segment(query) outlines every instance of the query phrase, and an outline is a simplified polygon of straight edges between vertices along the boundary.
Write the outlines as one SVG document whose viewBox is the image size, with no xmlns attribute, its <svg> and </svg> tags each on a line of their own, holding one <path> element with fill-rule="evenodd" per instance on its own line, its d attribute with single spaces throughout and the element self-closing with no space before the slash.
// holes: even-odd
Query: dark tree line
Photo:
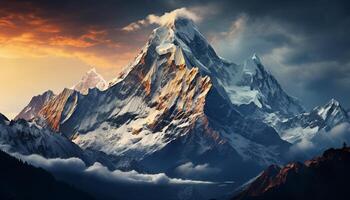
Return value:
<svg viewBox="0 0 350 200">
<path fill-rule="evenodd" d="M 52 200 L 72 199 L 77 200 L 85 200 L 94 199 L 85 193 L 76 189 L 69 185 L 58 181 L 48 172 L 43 169 L 32 166 L 18 159 L 13 157 L 2 151 L 0 151 L 0 199 L 5 200 L 28 200 L 32 199 L 39 200 L 45 200 L 49 199 Z"/>
</svg>

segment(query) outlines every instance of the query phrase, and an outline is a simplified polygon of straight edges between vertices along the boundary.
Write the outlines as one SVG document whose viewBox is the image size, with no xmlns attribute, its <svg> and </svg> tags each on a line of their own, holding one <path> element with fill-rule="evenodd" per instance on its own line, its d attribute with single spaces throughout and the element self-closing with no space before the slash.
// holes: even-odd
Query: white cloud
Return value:
<svg viewBox="0 0 350 200">
<path fill-rule="evenodd" d="M 191 162 L 187 162 L 187 163 L 181 165 L 176 168 L 175 170 L 179 173 L 186 176 L 191 176 L 206 175 L 216 173 L 218 173 L 220 170 L 217 168 L 210 167 L 208 163 L 195 165 Z"/>
<path fill-rule="evenodd" d="M 69 158 L 65 159 L 61 158 L 55 158 L 47 159 L 41 156 L 36 154 L 26 155 L 19 154 L 17 153 L 12 154 L 12 155 L 25 161 L 29 163 L 34 166 L 43 168 L 49 171 L 54 172 L 68 171 L 71 172 L 82 172 L 86 169 L 86 165 L 85 164 L 81 159 L 77 158 Z"/>
<path fill-rule="evenodd" d="M 162 185 L 185 184 L 213 184 L 213 182 L 191 180 L 187 180 L 168 177 L 165 173 L 153 174 L 142 174 L 135 171 L 128 171 L 128 172 L 117 170 L 111 171 L 106 167 L 99 163 L 96 163 L 91 166 L 87 167 L 81 159 L 77 158 L 69 158 L 65 159 L 59 158 L 47 159 L 39 155 L 34 154 L 27 156 L 16 153 L 12 155 L 21 159 L 37 167 L 40 167 L 55 174 L 58 173 L 68 173 L 83 176 L 92 177 L 92 178 L 117 184 L 121 184 L 125 183 L 130 184 Z"/>
<path fill-rule="evenodd" d="M 154 14 L 150 14 L 144 19 L 133 22 L 126 26 L 122 28 L 122 30 L 127 31 L 134 31 L 139 29 L 144 26 L 149 26 L 147 25 L 155 24 L 163 26 L 168 25 L 173 23 L 176 18 L 181 17 L 190 19 L 196 22 L 200 21 L 201 17 L 193 11 L 186 8 L 180 8 L 169 12 L 167 12 L 160 16 L 158 16 Z"/>
<path fill-rule="evenodd" d="M 265 18 L 257 19 L 253 19 L 245 14 L 240 14 L 236 19 L 232 21 L 230 26 L 227 27 L 227 30 L 219 33 L 211 32 L 211 42 L 214 47 L 220 55 L 235 62 L 240 63 L 247 59 L 255 53 L 257 53 L 263 57 L 270 54 L 274 49 L 284 47 L 285 45 L 285 41 L 297 40 L 299 38 L 294 35 L 288 32 L 288 30 L 272 19 Z"/>
<path fill-rule="evenodd" d="M 88 168 L 86 170 L 87 173 L 98 174 L 102 177 L 104 177 L 112 181 L 119 182 L 133 183 L 152 184 L 160 185 L 175 184 L 209 184 L 212 182 L 199 181 L 170 178 L 164 173 L 154 174 L 141 174 L 135 171 L 130 171 L 126 172 L 118 170 L 112 171 L 110 171 L 104 166 L 99 163 L 95 163 L 95 164 Z"/>
<path fill-rule="evenodd" d="M 289 154 L 292 158 L 300 158 L 309 159 L 320 154 L 325 150 L 332 147 L 334 148 L 338 148 L 342 146 L 344 142 L 350 145 L 350 123 L 345 122 L 338 125 L 328 131 L 323 130 L 318 132 L 315 137 L 309 140 L 303 140 L 291 146 Z"/>
</svg>

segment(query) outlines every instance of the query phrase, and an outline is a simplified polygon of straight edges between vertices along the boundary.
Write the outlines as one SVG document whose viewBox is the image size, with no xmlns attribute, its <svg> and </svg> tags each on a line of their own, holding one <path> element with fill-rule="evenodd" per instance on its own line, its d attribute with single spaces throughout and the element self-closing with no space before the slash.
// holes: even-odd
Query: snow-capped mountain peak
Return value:
<svg viewBox="0 0 350 200">
<path fill-rule="evenodd" d="M 340 111 L 343 109 L 340 107 L 340 103 L 337 100 L 333 99 L 331 99 L 328 103 L 323 106 L 322 106 L 315 108 L 315 111 L 317 111 L 318 115 L 322 117 L 325 120 L 329 115 L 336 114 L 336 112 Z"/>
<path fill-rule="evenodd" d="M 268 113 L 275 112 L 282 116 L 289 116 L 303 112 L 304 110 L 296 99 L 285 93 L 275 78 L 266 70 L 257 54 L 255 54 L 242 65 L 238 65 L 220 58 L 204 36 L 199 32 L 198 28 L 192 20 L 184 18 L 177 18 L 173 26 L 159 27 L 149 41 L 157 46 L 156 49 L 159 55 L 170 53 L 176 55 L 180 55 L 181 60 L 187 67 L 191 68 L 196 67 L 202 75 L 208 75 L 212 80 L 214 87 L 218 88 L 220 94 L 231 101 L 235 105 L 239 106 L 252 104 L 261 110 Z M 171 56 L 171 58 L 176 58 L 176 56 Z"/>
<path fill-rule="evenodd" d="M 297 115 L 282 122 L 276 127 L 279 131 L 282 138 L 292 143 L 300 141 L 303 139 L 311 139 L 316 136 L 319 131 L 323 130 L 326 132 L 338 125 L 345 122 L 350 122 L 350 118 L 346 110 L 342 108 L 342 107 L 338 101 L 332 98 L 329 102 L 322 106 L 315 107 L 311 112 L 308 112 Z"/>
<path fill-rule="evenodd" d="M 334 99 L 331 99 L 327 104 L 323 106 L 317 107 L 312 111 L 317 113 L 322 119 L 326 121 L 328 126 L 333 127 L 341 122 L 345 121 L 349 118 L 348 117 L 346 110 L 342 108 L 342 107 L 338 101 Z"/>
<path fill-rule="evenodd" d="M 102 76 L 98 73 L 97 72 L 95 68 L 93 68 L 89 70 L 76 85 L 71 88 L 77 91 L 78 91 L 83 94 L 87 94 L 89 90 L 90 89 L 94 88 L 98 88 L 99 90 L 103 90 L 107 89 L 108 85 L 107 83 Z"/>
</svg>

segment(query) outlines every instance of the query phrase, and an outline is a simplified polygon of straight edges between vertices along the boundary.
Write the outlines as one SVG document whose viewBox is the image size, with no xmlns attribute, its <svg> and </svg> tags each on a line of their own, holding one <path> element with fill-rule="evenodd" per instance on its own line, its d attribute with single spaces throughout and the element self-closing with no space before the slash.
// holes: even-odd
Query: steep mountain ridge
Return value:
<svg viewBox="0 0 350 200">
<path fill-rule="evenodd" d="M 63 91 L 42 107 L 38 114 L 38 118 L 39 124 L 43 125 L 44 127 L 48 127 L 55 131 L 59 131 L 61 122 L 64 121 L 65 117 L 73 112 L 77 101 L 78 101 L 79 92 L 69 89 L 65 88 Z"/>
<path fill-rule="evenodd" d="M 45 127 L 49 127 L 55 131 L 59 130 L 61 119 L 64 119 L 66 115 L 68 115 L 74 110 L 64 107 L 69 104 L 72 105 L 77 101 L 79 94 L 86 95 L 89 91 L 94 89 L 105 90 L 108 86 L 107 82 L 103 78 L 100 74 L 98 74 L 95 68 L 92 68 L 83 76 L 81 80 L 70 89 L 65 88 L 62 92 L 56 95 L 50 90 L 47 91 L 40 95 L 34 96 L 29 103 L 15 118 L 15 120 L 20 119 L 24 119 L 28 121 L 35 119 L 37 123 Z"/>
<path fill-rule="evenodd" d="M 274 165 L 271 166 L 260 175 L 240 193 L 236 195 L 233 199 L 238 200 L 267 200 L 282 199 L 293 200 L 316 199 L 348 199 L 348 190 L 347 183 L 350 177 L 350 174 L 348 169 L 350 165 L 350 148 L 346 147 L 340 149 L 330 149 L 324 152 L 322 156 L 309 160 L 304 163 L 291 163 L 281 168 L 281 167 Z"/>
<path fill-rule="evenodd" d="M 55 96 L 55 94 L 50 90 L 47 91 L 40 95 L 34 96 L 29 103 L 14 119 L 16 120 L 18 119 L 31 120 L 37 117 L 39 112 L 47 102 L 51 101 Z"/>
</svg>

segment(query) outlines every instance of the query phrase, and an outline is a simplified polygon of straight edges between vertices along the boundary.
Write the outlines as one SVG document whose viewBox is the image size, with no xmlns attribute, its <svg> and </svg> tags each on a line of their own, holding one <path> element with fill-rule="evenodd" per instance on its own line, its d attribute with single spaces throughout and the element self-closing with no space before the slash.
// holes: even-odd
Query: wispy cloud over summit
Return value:
<svg viewBox="0 0 350 200">
<path fill-rule="evenodd" d="M 122 28 L 122 30 L 127 31 L 134 31 L 146 26 L 153 24 L 159 25 L 163 26 L 171 24 L 176 20 L 174 19 L 181 17 L 190 19 L 196 22 L 199 22 L 202 18 L 197 14 L 193 11 L 190 10 L 186 8 L 180 8 L 174 10 L 170 12 L 167 12 L 160 16 L 154 14 L 150 14 L 144 19 L 133 22 L 126 26 Z"/>
</svg>

